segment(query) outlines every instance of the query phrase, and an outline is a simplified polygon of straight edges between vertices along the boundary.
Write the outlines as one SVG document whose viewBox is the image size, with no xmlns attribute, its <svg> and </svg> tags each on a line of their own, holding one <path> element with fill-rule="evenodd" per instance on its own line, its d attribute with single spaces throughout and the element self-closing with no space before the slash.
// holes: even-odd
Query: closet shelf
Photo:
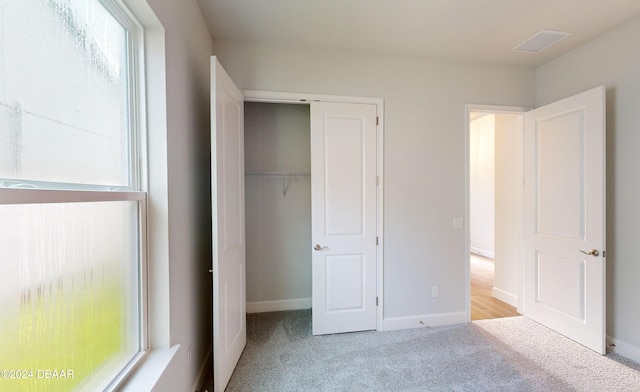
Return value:
<svg viewBox="0 0 640 392">
<path fill-rule="evenodd" d="M 287 193 L 290 184 L 293 179 L 305 178 L 309 178 L 311 177 L 310 173 L 283 172 L 246 172 L 245 175 L 263 178 L 267 178 L 284 179 L 283 184 L 283 197 L 285 197 Z"/>
<path fill-rule="evenodd" d="M 305 178 L 310 177 L 310 173 L 283 172 L 246 172 L 245 175 L 248 176 L 254 176 L 266 178 L 282 178 L 286 179 L 297 178 Z"/>
</svg>

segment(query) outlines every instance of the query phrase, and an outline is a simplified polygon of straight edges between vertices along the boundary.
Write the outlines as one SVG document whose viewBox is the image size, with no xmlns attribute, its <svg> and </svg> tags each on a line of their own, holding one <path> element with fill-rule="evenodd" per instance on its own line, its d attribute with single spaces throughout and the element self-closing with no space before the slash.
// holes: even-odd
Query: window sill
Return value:
<svg viewBox="0 0 640 392">
<path fill-rule="evenodd" d="M 119 392 L 129 392 L 152 391 L 178 351 L 181 345 L 176 345 L 172 347 L 160 349 L 153 349 L 144 357 L 139 365 L 132 370 L 130 374 L 121 386 L 115 389 Z"/>
</svg>

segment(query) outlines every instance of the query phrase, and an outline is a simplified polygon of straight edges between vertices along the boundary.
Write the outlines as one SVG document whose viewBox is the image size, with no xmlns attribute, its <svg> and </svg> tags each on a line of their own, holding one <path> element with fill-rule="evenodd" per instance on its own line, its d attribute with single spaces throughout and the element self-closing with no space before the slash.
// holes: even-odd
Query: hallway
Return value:
<svg viewBox="0 0 640 392">
<path fill-rule="evenodd" d="M 492 292 L 494 272 L 494 265 L 493 260 L 473 254 L 470 255 L 471 288 L 471 320 L 477 320 L 510 317 L 519 315 L 515 307 L 493 297 Z"/>
</svg>

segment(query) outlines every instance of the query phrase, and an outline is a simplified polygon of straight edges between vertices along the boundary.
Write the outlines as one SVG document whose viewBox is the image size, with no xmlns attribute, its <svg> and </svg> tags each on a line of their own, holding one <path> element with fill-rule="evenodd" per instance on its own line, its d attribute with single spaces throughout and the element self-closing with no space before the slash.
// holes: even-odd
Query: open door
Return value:
<svg viewBox="0 0 640 392">
<path fill-rule="evenodd" d="M 525 146 L 524 311 L 527 316 L 601 354 L 605 354 L 605 134 L 605 87 L 600 87 L 525 113 Z"/>
<path fill-rule="evenodd" d="M 213 361 L 214 391 L 223 392 L 246 344 L 245 222 L 244 211 L 244 98 L 214 56 L 211 61 L 211 148 L 212 244 L 213 306 Z"/>
<path fill-rule="evenodd" d="M 376 329 L 376 287 L 377 183 L 377 150 L 376 105 L 345 103 L 311 102 L 311 113 L 312 238 L 314 246 L 312 258 L 312 327 L 313 335 Z"/>
</svg>

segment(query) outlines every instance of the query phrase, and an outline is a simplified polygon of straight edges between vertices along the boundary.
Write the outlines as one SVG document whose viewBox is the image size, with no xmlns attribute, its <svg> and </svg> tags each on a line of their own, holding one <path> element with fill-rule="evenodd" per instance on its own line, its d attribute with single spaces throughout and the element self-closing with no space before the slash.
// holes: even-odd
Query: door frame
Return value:
<svg viewBox="0 0 640 392">
<path fill-rule="evenodd" d="M 464 221 L 468 223 L 464 224 L 465 246 L 465 310 L 467 322 L 471 322 L 471 307 L 470 303 L 471 299 L 470 250 L 470 207 L 471 202 L 470 185 L 470 145 L 471 131 L 470 112 L 484 112 L 494 114 L 524 115 L 524 113 L 531 109 L 527 107 L 513 106 L 483 105 L 479 104 L 466 104 L 465 108 L 465 211 Z M 523 240 L 518 244 L 519 248 L 520 259 L 517 264 L 518 265 L 517 288 L 517 309 L 520 314 L 523 310 L 523 298 L 522 294 L 523 286 L 523 263 L 522 252 L 524 243 Z M 521 230 L 524 230 L 524 221 L 521 222 Z M 520 148 L 524 155 L 524 143 Z M 524 214 L 524 204 L 521 213 Z M 524 130 L 524 121 L 523 123 L 523 132 Z"/>
<path fill-rule="evenodd" d="M 376 134 L 377 144 L 377 158 L 376 167 L 378 184 L 376 194 L 376 227 L 378 242 L 376 257 L 376 292 L 378 305 L 376 311 L 376 331 L 382 331 L 384 315 L 384 294 L 383 275 L 384 237 L 383 211 L 384 205 L 383 199 L 384 169 L 383 161 L 384 155 L 384 99 L 380 98 L 345 96 L 290 92 L 281 92 L 254 90 L 241 90 L 246 102 L 280 103 L 309 105 L 313 102 L 324 102 L 370 104 L 376 106 L 377 120 Z"/>
</svg>

